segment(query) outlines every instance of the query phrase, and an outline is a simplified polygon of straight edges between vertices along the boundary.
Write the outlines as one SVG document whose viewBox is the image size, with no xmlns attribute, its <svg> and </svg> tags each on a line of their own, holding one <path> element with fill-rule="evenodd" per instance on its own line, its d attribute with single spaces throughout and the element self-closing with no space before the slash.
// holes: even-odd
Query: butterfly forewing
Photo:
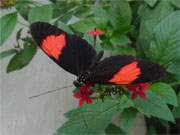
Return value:
<svg viewBox="0 0 180 135">
<path fill-rule="evenodd" d="M 96 53 L 94 49 L 84 40 L 77 36 L 73 35 L 69 35 L 65 32 L 59 29 L 55 26 L 42 22 L 37 22 L 32 24 L 30 28 L 31 32 L 31 34 L 34 40 L 46 54 L 65 70 L 73 74 L 78 75 L 82 73 L 88 69 L 91 64 L 93 59 L 96 55 Z"/>
</svg>

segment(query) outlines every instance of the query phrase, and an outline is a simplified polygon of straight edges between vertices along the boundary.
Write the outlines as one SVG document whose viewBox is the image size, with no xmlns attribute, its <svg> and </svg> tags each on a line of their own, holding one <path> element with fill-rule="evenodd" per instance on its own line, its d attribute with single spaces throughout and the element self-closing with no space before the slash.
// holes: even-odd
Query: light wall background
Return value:
<svg viewBox="0 0 180 135">
<path fill-rule="evenodd" d="M 0 60 L 0 122 L 0 135 L 51 135 L 55 132 L 57 128 L 61 126 L 66 120 L 63 114 L 68 111 L 78 106 L 78 102 L 73 98 L 72 93 L 73 88 L 67 88 L 63 90 L 36 98 L 30 100 L 29 97 L 43 92 L 72 84 L 73 81 L 76 77 L 72 75 L 65 71 L 57 65 L 45 55 L 42 51 L 38 50 L 37 54 L 35 56 L 28 66 L 27 66 L 21 70 L 6 74 L 6 67 L 10 59 L 10 57 Z M 139 116 L 133 128 L 129 133 L 133 135 L 137 134 L 138 135 L 145 134 L 145 129 L 143 117 Z M 0 51 L 5 50 L 12 47 L 12 45 L 16 43 L 15 37 L 17 31 L 23 25 L 17 24 L 16 28 L 11 36 L 0 49 Z M 6 14 L 8 11 L 0 10 L 1 15 Z"/>
</svg>

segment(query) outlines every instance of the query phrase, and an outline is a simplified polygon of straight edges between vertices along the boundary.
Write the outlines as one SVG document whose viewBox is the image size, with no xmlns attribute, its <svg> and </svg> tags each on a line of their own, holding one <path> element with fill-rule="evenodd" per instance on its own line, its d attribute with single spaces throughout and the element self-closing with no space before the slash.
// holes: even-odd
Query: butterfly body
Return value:
<svg viewBox="0 0 180 135">
<path fill-rule="evenodd" d="M 164 68 L 157 64 L 147 61 L 138 59 L 134 57 L 130 56 L 122 55 L 112 56 L 101 60 L 103 55 L 103 51 L 97 54 L 94 48 L 86 41 L 75 35 L 68 34 L 55 26 L 42 22 L 37 22 L 32 24 L 30 28 L 32 37 L 42 50 L 55 62 L 61 67 L 67 71 L 77 76 L 77 79 L 73 82 L 76 87 L 80 87 L 89 83 L 94 84 L 98 83 L 99 84 L 108 84 L 123 85 L 127 85 L 135 83 L 139 83 L 155 81 L 163 76 L 165 72 Z"/>
</svg>

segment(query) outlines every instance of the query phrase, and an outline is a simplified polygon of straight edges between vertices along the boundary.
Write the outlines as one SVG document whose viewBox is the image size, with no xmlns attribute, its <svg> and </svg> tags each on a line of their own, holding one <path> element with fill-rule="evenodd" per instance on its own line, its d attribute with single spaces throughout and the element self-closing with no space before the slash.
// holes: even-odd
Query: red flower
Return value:
<svg viewBox="0 0 180 135">
<path fill-rule="evenodd" d="M 138 95 L 143 99 L 145 100 L 146 98 L 145 91 L 149 88 L 149 84 L 147 83 L 141 83 L 137 84 L 131 85 L 127 87 L 129 90 L 133 92 L 131 96 L 131 99 L 135 99 L 137 96 Z"/>
<path fill-rule="evenodd" d="M 79 99 L 79 106 L 82 107 L 83 106 L 85 102 L 89 104 L 92 104 L 92 99 L 90 97 L 93 93 L 93 91 L 89 88 L 93 85 L 88 84 L 80 87 L 80 91 L 75 93 L 74 94 L 73 96 L 78 99 Z"/>
<path fill-rule="evenodd" d="M 101 35 L 103 35 L 105 32 L 99 29 L 96 29 L 94 30 L 86 33 L 94 37 Z"/>
</svg>

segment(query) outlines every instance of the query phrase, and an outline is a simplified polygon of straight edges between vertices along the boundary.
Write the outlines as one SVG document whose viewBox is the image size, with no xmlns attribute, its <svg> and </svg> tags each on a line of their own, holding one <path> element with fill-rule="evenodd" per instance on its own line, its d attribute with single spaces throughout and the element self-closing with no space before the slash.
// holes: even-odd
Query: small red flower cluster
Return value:
<svg viewBox="0 0 180 135">
<path fill-rule="evenodd" d="M 99 36 L 105 34 L 105 32 L 99 29 L 95 29 L 95 30 L 87 32 L 87 34 L 93 36 L 94 37 Z"/>
<path fill-rule="evenodd" d="M 85 102 L 89 104 L 92 104 L 92 100 L 90 96 L 93 94 L 93 91 L 89 88 L 93 85 L 89 84 L 88 85 L 84 85 L 80 87 L 80 91 L 79 91 L 75 93 L 74 94 L 73 96 L 78 99 L 79 99 L 79 106 L 82 107 L 83 106 Z"/>
<path fill-rule="evenodd" d="M 145 100 L 146 98 L 145 91 L 149 88 L 149 84 L 147 83 L 138 83 L 140 84 L 129 85 L 127 88 L 131 91 L 133 92 L 131 96 L 131 99 L 135 99 L 138 95 L 143 99 Z"/>
<path fill-rule="evenodd" d="M 79 99 L 79 107 L 81 107 L 85 104 L 83 103 L 92 104 L 93 102 L 90 96 L 95 92 L 89 88 L 93 85 L 91 84 L 86 84 L 88 85 L 84 85 L 80 87 L 80 91 L 79 91 L 75 93 L 74 94 L 73 96 L 78 99 Z M 138 83 L 140 84 L 135 84 L 127 86 L 128 89 L 132 92 L 131 99 L 135 99 L 138 95 L 139 96 L 144 100 L 146 99 L 145 91 L 149 88 L 149 84 L 147 83 Z"/>
</svg>

